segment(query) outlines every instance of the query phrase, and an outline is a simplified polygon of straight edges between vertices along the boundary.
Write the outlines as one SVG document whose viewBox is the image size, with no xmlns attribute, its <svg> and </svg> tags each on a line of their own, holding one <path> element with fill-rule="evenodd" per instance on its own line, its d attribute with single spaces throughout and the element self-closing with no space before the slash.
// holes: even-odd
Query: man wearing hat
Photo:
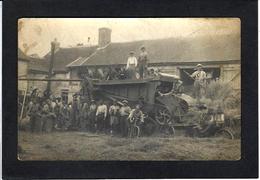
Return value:
<svg viewBox="0 0 260 180">
<path fill-rule="evenodd" d="M 147 59 L 148 54 L 144 46 L 143 46 L 140 48 L 141 52 L 138 59 L 138 66 L 140 78 L 143 79 L 146 73 L 148 65 L 148 57 Z"/>
<path fill-rule="evenodd" d="M 55 113 L 56 117 L 55 122 L 53 123 L 55 123 L 54 127 L 57 129 L 60 129 L 62 125 L 60 124 L 62 124 L 61 115 L 60 110 L 61 112 L 62 104 L 61 97 L 56 97 L 55 100 L 53 108 L 53 112 Z"/>
<path fill-rule="evenodd" d="M 203 66 L 201 64 L 197 64 L 196 69 L 196 71 L 191 75 L 191 78 L 195 79 L 194 80 L 194 86 L 195 96 L 197 100 L 197 102 L 200 102 L 200 99 L 202 95 L 204 90 L 205 90 L 206 80 L 206 75 L 205 70 L 204 72 L 202 68 Z"/>
<path fill-rule="evenodd" d="M 114 134 L 116 130 L 116 128 L 119 122 L 118 117 L 118 112 L 120 107 L 118 105 L 116 100 L 114 100 L 112 105 L 111 105 L 109 109 L 110 121 L 110 131 L 111 135 L 115 135 Z"/>
<path fill-rule="evenodd" d="M 135 125 L 139 127 L 140 129 L 140 131 L 142 131 L 142 127 L 144 122 L 144 115 L 142 111 L 141 112 L 141 108 L 140 104 L 137 104 L 135 108 L 136 109 L 133 109 L 130 113 L 128 118 L 130 122 L 130 137 L 132 137 L 133 134 L 131 132 L 133 132 L 133 129 Z M 137 135 L 140 136 L 140 135 L 141 134 Z"/>
<path fill-rule="evenodd" d="M 127 100 L 123 100 L 122 102 L 123 104 L 119 111 L 120 117 L 120 128 L 121 134 L 123 137 L 127 137 L 128 133 L 129 123 L 128 117 L 131 111 L 131 109 L 129 105 L 128 107 L 128 102 Z"/>
<path fill-rule="evenodd" d="M 107 107 L 102 99 L 101 101 L 100 99 L 100 103 L 97 108 L 96 115 L 97 130 L 98 132 L 102 132 L 104 130 L 106 121 L 107 113 Z"/>
<path fill-rule="evenodd" d="M 134 53 L 135 52 L 131 51 L 127 61 L 126 69 L 128 73 L 128 78 L 133 79 L 137 78 L 136 77 L 136 71 L 137 63 L 137 59 L 134 55 Z"/>
<path fill-rule="evenodd" d="M 37 131 L 36 127 L 37 121 L 41 121 L 41 116 L 40 112 L 41 112 L 40 102 L 40 98 L 36 98 L 32 99 L 32 106 L 28 112 L 28 114 L 30 117 L 30 128 L 31 132 L 35 132 Z"/>
<path fill-rule="evenodd" d="M 88 115 L 90 123 L 90 125 L 89 130 L 93 132 L 95 132 L 95 118 L 96 114 L 97 106 L 95 102 L 96 101 L 92 99 L 91 102 L 90 106 L 89 107 Z"/>
<path fill-rule="evenodd" d="M 71 107 L 73 109 L 71 109 L 72 127 L 74 130 L 78 129 L 79 125 L 79 111 L 80 105 L 79 103 L 77 94 L 74 94 L 73 97 L 73 99 Z"/>
</svg>

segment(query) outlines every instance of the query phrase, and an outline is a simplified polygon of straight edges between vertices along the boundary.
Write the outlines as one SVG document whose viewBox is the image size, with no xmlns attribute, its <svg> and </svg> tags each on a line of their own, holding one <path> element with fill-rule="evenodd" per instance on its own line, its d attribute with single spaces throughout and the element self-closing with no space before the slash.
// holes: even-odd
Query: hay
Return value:
<svg viewBox="0 0 260 180">
<path fill-rule="evenodd" d="M 201 138 L 179 137 L 171 138 L 149 137 L 144 137 L 132 139 L 128 138 L 124 138 L 112 137 L 104 135 L 97 137 L 84 137 L 76 132 L 63 132 L 46 134 L 40 135 L 36 134 L 32 134 L 28 132 L 19 131 L 18 144 L 26 153 L 19 154 L 19 158 L 22 160 L 235 160 L 240 159 L 240 139 L 233 140 L 217 138 Z"/>
</svg>

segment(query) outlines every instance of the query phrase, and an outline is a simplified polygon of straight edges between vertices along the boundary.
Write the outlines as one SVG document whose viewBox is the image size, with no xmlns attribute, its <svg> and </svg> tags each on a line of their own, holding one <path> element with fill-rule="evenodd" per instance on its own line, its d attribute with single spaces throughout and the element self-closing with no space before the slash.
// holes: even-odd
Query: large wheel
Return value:
<svg viewBox="0 0 260 180">
<path fill-rule="evenodd" d="M 171 124 L 172 117 L 171 114 L 167 108 L 163 107 L 159 108 L 158 108 L 155 114 L 155 118 L 158 123 L 162 125 Z"/>
<path fill-rule="evenodd" d="M 226 128 L 224 128 L 219 130 L 215 133 L 215 137 L 220 137 L 230 139 L 234 139 L 234 136 L 230 129 Z"/>
</svg>

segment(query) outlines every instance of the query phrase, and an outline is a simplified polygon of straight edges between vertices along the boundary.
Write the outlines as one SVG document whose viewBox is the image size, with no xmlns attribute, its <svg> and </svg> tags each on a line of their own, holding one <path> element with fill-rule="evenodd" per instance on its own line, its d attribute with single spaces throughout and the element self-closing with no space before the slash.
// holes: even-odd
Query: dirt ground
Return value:
<svg viewBox="0 0 260 180">
<path fill-rule="evenodd" d="M 153 137 L 142 137 L 137 139 L 133 139 L 114 137 L 107 135 L 100 135 L 81 132 L 56 132 L 48 134 L 34 134 L 20 130 L 18 140 L 18 159 L 21 160 L 240 160 L 240 140 L 238 139 L 233 140 L 218 138 L 202 138 L 176 137 L 171 138 Z"/>
</svg>

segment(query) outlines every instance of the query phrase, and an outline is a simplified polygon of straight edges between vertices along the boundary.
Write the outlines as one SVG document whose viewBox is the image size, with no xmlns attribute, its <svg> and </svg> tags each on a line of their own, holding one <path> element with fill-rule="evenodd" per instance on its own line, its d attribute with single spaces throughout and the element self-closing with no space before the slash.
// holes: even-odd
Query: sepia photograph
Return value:
<svg viewBox="0 0 260 180">
<path fill-rule="evenodd" d="M 17 52 L 18 73 L 17 80 L 17 116 L 18 132 L 17 159 L 21 161 L 54 161 L 61 160 L 84 161 L 114 160 L 121 161 L 202 161 L 223 160 L 236 161 L 241 159 L 241 22 L 239 18 L 19 18 L 17 22 L 18 43 Z"/>
</svg>

